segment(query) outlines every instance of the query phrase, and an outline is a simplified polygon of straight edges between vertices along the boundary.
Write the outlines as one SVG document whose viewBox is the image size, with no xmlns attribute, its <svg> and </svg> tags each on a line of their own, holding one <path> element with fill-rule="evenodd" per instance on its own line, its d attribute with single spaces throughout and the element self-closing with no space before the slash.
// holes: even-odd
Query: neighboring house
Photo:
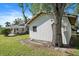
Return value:
<svg viewBox="0 0 79 59">
<path fill-rule="evenodd" d="M 22 26 L 16 25 L 12 25 L 8 27 L 5 28 L 10 29 L 11 29 L 11 33 L 18 34 L 25 33 L 26 31 L 26 25 Z"/>
<path fill-rule="evenodd" d="M 68 15 L 69 20 L 71 24 L 72 34 L 72 35 L 76 35 L 77 29 L 77 25 L 76 24 L 78 17 L 77 15 Z"/>
<path fill-rule="evenodd" d="M 15 35 L 18 34 L 24 34 L 28 31 L 27 27 L 28 28 L 26 24 L 23 22 L 24 23 L 20 22 L 20 24 L 16 25 L 14 25 L 14 24 L 7 27 L 6 28 L 11 30 L 9 36 Z"/>
<path fill-rule="evenodd" d="M 54 21 L 55 21 L 53 16 L 55 16 L 53 14 L 49 14 L 42 12 L 40 12 L 34 16 L 33 17 L 32 19 L 27 22 L 27 23 L 29 27 L 29 32 L 31 41 L 32 40 L 45 41 L 52 42 L 53 38 L 53 27 Z M 64 15 L 62 19 L 62 28 L 61 26 L 62 34 L 62 42 L 63 44 L 67 44 L 68 45 L 70 41 L 72 29 L 71 31 L 71 23 L 74 23 L 70 21 L 72 21 L 71 17 L 72 19 L 73 17 L 66 15 Z"/>
</svg>

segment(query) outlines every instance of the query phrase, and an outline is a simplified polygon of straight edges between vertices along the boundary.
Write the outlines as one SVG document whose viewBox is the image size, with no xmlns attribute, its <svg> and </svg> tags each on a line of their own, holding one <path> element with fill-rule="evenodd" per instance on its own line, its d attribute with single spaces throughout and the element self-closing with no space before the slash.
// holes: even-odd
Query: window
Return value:
<svg viewBox="0 0 79 59">
<path fill-rule="evenodd" d="M 33 32 L 37 32 L 37 26 L 33 26 Z"/>
</svg>

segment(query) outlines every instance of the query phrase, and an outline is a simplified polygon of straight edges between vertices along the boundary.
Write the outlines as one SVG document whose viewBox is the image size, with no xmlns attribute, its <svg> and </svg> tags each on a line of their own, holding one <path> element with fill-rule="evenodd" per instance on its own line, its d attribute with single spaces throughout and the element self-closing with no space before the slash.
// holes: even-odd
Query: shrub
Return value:
<svg viewBox="0 0 79 59">
<path fill-rule="evenodd" d="M 10 32 L 10 29 L 4 29 L 1 31 L 3 35 L 4 33 L 5 37 L 6 35 L 7 37 Z"/>
<path fill-rule="evenodd" d="M 0 28 L 0 34 L 2 34 L 2 30 L 5 28 Z"/>
</svg>

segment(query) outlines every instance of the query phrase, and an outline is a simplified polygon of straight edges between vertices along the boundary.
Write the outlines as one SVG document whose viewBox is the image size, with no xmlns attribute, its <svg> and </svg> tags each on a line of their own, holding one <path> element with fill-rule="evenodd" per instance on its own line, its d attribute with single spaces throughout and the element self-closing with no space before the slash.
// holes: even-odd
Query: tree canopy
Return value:
<svg viewBox="0 0 79 59">
<path fill-rule="evenodd" d="M 10 22 L 6 22 L 5 24 L 7 25 L 4 26 L 8 27 L 6 26 L 10 26 Z"/>
</svg>

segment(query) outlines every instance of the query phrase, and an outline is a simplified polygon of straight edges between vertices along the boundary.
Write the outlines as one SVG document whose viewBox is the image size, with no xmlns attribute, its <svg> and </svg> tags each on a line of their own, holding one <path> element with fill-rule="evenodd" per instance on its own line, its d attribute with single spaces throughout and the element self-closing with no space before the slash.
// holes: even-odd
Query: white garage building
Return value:
<svg viewBox="0 0 79 59">
<path fill-rule="evenodd" d="M 54 18 L 52 14 L 48 14 L 43 12 L 39 12 L 37 15 L 33 16 L 33 17 L 30 21 L 29 20 L 27 24 L 29 25 L 29 29 L 30 39 L 33 40 L 47 41 L 52 42 L 53 38 L 53 31 L 52 26 L 54 23 Z M 61 27 L 62 33 L 62 43 L 65 44 L 69 44 L 69 43 L 71 36 L 71 26 L 68 16 L 66 15 L 67 16 L 63 16 L 62 25 L 62 29 Z"/>
</svg>

